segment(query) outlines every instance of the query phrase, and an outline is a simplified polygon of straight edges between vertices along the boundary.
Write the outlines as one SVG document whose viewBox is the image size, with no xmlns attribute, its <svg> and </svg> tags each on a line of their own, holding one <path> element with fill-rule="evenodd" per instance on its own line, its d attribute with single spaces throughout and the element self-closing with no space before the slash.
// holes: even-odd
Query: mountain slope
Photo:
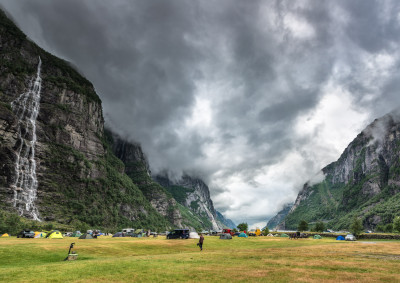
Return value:
<svg viewBox="0 0 400 283">
<path fill-rule="evenodd" d="M 125 226 L 144 227 L 155 229 L 164 229 L 170 226 L 167 220 L 152 207 L 141 191 L 124 172 L 124 164 L 114 156 L 104 135 L 104 125 L 101 102 L 90 82 L 83 77 L 66 62 L 48 53 L 29 40 L 0 10 L 0 161 L 2 165 L 0 169 L 0 209 L 17 212 L 24 217 L 69 224 L 86 223 L 92 226 L 113 228 Z"/>
<path fill-rule="evenodd" d="M 210 195 L 209 189 L 205 183 L 202 180 L 185 175 L 180 180 L 174 181 L 171 180 L 166 176 L 159 175 L 154 177 L 155 181 L 168 190 L 177 201 L 179 203 L 190 210 L 191 214 L 200 219 L 201 225 L 204 229 L 220 230 L 223 225 L 217 221 L 216 213 Z"/>
<path fill-rule="evenodd" d="M 356 216 L 362 219 L 364 227 L 373 229 L 376 225 L 381 224 L 391 223 L 396 215 L 400 215 L 400 111 L 397 110 L 376 120 L 371 124 L 351 142 L 338 160 L 322 169 L 326 179 L 322 182 L 314 185 L 305 184 L 298 196 L 294 205 L 285 220 L 286 229 L 295 229 L 301 220 L 305 220 L 309 222 L 322 221 L 328 222 L 331 227 L 337 229 L 347 229 L 351 222 L 352 217 Z"/>
</svg>

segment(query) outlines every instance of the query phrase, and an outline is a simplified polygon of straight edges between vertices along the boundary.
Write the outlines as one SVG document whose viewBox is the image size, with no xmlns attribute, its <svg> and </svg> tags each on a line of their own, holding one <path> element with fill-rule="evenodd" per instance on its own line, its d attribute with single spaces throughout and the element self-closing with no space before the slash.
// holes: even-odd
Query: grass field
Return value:
<svg viewBox="0 0 400 283">
<path fill-rule="evenodd" d="M 196 245 L 197 240 L 167 240 L 163 237 L 155 238 L 116 238 L 106 237 L 89 240 L 81 240 L 76 238 L 52 239 L 32 239 L 0 238 L 0 282 L 130 282 L 168 282 L 173 281 L 206 282 L 240 281 L 275 282 L 400 282 L 400 242 L 396 241 L 354 242 L 336 241 L 332 239 L 315 240 L 311 239 L 290 240 L 286 238 L 259 237 L 255 238 L 235 238 L 231 240 L 220 240 L 216 237 L 205 236 L 204 249 L 201 253 Z M 71 241 L 76 243 L 75 250 L 79 255 L 77 261 L 63 261 L 67 254 Z"/>
</svg>

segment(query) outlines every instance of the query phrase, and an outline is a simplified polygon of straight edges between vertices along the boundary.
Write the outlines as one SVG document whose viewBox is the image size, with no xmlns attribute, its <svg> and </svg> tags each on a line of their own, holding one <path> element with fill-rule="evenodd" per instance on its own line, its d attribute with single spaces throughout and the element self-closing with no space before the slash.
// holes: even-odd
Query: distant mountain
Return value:
<svg viewBox="0 0 400 283">
<path fill-rule="evenodd" d="M 317 184 L 306 183 L 298 195 L 294 205 L 284 221 L 287 229 L 295 229 L 300 221 L 304 220 L 308 222 L 323 221 L 327 223 L 329 228 L 338 229 L 348 229 L 354 215 L 362 220 L 365 228 L 373 229 L 379 224 L 391 223 L 396 215 L 400 215 L 400 109 L 376 120 L 360 133 L 348 146 L 337 161 L 330 164 L 321 170 L 325 176 L 325 180 Z"/>
<path fill-rule="evenodd" d="M 222 213 L 221 213 L 218 211 L 216 211 L 217 219 L 222 225 L 223 223 L 224 228 L 236 229 L 237 227 L 237 225 L 230 219 L 225 218 Z"/>
<path fill-rule="evenodd" d="M 273 217 L 268 221 L 266 227 L 268 227 L 270 229 L 275 229 L 284 219 L 288 214 L 292 207 L 294 203 L 290 203 L 285 205 L 284 206 L 281 211 L 280 211 Z"/>
<path fill-rule="evenodd" d="M 154 176 L 154 180 L 171 193 L 172 196 L 182 205 L 190 210 L 191 214 L 200 219 L 203 229 L 221 230 L 223 225 L 217 221 L 216 211 L 215 211 L 212 200 L 211 200 L 208 186 L 199 178 L 195 178 L 185 175 L 179 180 L 172 181 L 165 175 Z"/>
</svg>

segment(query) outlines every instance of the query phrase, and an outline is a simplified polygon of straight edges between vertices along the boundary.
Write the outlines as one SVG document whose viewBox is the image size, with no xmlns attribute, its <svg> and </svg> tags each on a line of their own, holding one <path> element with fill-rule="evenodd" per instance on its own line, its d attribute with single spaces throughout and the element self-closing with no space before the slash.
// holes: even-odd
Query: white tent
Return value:
<svg viewBox="0 0 400 283">
<path fill-rule="evenodd" d="M 190 232 L 189 234 L 189 238 L 194 239 L 199 239 L 200 237 L 197 232 Z"/>
</svg>

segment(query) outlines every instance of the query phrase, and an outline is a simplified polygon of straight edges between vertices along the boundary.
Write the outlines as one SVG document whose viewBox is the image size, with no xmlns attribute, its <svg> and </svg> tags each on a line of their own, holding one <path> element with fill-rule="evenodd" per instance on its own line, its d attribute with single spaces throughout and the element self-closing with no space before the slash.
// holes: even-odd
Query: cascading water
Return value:
<svg viewBox="0 0 400 283">
<path fill-rule="evenodd" d="M 15 151 L 17 156 L 15 166 L 15 181 L 12 187 L 14 191 L 14 205 L 21 215 L 40 221 L 38 210 L 35 205 L 35 201 L 37 197 L 37 193 L 38 183 L 36 175 L 35 147 L 37 139 L 36 132 L 36 122 L 39 111 L 41 86 L 41 60 L 39 56 L 36 78 L 31 80 L 28 91 L 22 94 L 15 100 L 11 104 L 13 112 L 18 118 L 17 132 L 18 136 Z"/>
</svg>

